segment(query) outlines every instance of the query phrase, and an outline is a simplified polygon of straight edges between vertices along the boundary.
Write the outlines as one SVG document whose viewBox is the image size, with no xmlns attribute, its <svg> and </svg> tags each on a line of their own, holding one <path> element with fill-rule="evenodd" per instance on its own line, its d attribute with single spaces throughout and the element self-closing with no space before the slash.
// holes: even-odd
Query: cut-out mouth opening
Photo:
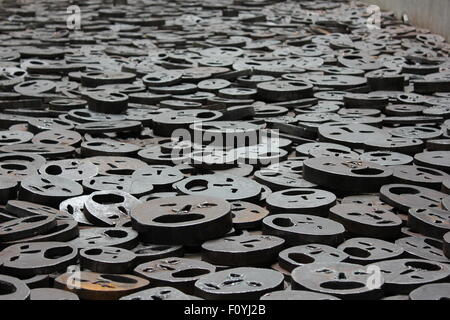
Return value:
<svg viewBox="0 0 450 320">
<path fill-rule="evenodd" d="M 366 250 L 360 248 L 354 247 L 349 247 L 344 249 L 344 252 L 351 256 L 357 257 L 360 258 L 366 258 L 370 257 L 370 253 Z"/>
<path fill-rule="evenodd" d="M 354 169 L 350 171 L 354 174 L 369 176 L 373 176 L 378 175 L 383 173 L 383 171 L 379 169 L 371 168 L 364 168 L 360 169 Z"/>
<path fill-rule="evenodd" d="M 288 196 L 301 196 L 312 195 L 316 192 L 315 191 L 309 190 L 293 190 L 289 191 L 283 192 L 283 195 Z"/>
<path fill-rule="evenodd" d="M 5 170 L 23 171 L 27 169 L 27 167 L 25 165 L 9 163 L 5 163 L 7 164 L 2 164 L 0 167 Z"/>
<path fill-rule="evenodd" d="M 288 256 L 288 258 L 299 264 L 308 264 L 316 262 L 314 258 L 303 253 L 289 253 Z"/>
<path fill-rule="evenodd" d="M 192 278 L 201 276 L 210 273 L 210 271 L 206 269 L 196 268 L 191 268 L 193 269 L 188 269 L 172 273 L 172 277 L 177 278 Z"/>
<path fill-rule="evenodd" d="M 361 288 L 365 287 L 365 284 L 359 282 L 349 281 L 330 281 L 322 283 L 319 286 L 325 289 L 338 290 L 352 290 Z"/>
<path fill-rule="evenodd" d="M 125 200 L 125 198 L 123 196 L 115 194 L 100 194 L 92 196 L 92 200 L 95 202 L 102 205 L 111 205 L 123 203 Z"/>
<path fill-rule="evenodd" d="M 403 194 L 415 195 L 420 193 L 420 191 L 416 189 L 408 187 L 394 187 L 389 189 L 390 192 L 396 195 L 405 195 Z"/>
<path fill-rule="evenodd" d="M 104 234 L 112 238 L 124 238 L 128 236 L 128 233 L 126 231 L 120 230 L 108 230 L 104 232 Z"/>
<path fill-rule="evenodd" d="M 44 252 L 44 257 L 47 259 L 57 259 L 70 255 L 74 250 L 73 248 L 68 246 L 63 246 L 65 247 L 61 247 L 51 248 L 49 249 Z"/>
<path fill-rule="evenodd" d="M 63 172 L 61 167 L 57 165 L 50 165 L 45 169 L 45 173 L 49 174 L 50 175 L 59 175 Z"/>
<path fill-rule="evenodd" d="M 166 224 L 177 223 L 190 222 L 200 220 L 205 218 L 205 216 L 201 214 L 171 214 L 169 215 L 163 215 L 153 219 L 154 222 L 161 223 L 168 223 Z"/>
</svg>

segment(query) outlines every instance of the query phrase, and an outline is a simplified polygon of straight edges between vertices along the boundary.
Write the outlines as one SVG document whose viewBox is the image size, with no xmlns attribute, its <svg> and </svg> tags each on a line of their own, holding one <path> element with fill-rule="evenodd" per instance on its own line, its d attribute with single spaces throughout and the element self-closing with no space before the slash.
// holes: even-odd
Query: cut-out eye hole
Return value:
<svg viewBox="0 0 450 320">
<path fill-rule="evenodd" d="M 419 190 L 409 187 L 395 187 L 388 190 L 392 193 L 398 195 L 410 194 L 412 195 L 419 194 L 420 192 Z"/>
<path fill-rule="evenodd" d="M 246 283 L 248 284 L 248 285 L 252 287 L 261 287 L 262 285 L 260 282 L 252 281 Z"/>
<path fill-rule="evenodd" d="M 210 283 L 205 283 L 204 285 L 210 289 L 212 289 L 219 290 L 220 288 L 220 287 L 214 284 Z"/>
<path fill-rule="evenodd" d="M 94 249 L 90 249 L 85 251 L 85 254 L 88 255 L 92 255 L 94 256 L 99 255 L 104 251 L 101 249 L 96 248 Z"/>
<path fill-rule="evenodd" d="M 316 260 L 312 257 L 308 255 L 301 253 L 289 253 L 288 256 L 288 258 L 299 264 L 308 264 L 316 262 L 314 261 Z"/>
</svg>

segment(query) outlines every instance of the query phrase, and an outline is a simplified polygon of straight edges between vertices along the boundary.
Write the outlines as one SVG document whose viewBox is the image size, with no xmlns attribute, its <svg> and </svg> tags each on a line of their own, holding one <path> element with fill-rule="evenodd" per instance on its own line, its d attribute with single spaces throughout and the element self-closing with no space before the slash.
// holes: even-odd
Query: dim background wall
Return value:
<svg viewBox="0 0 450 320">
<path fill-rule="evenodd" d="M 401 15 L 406 13 L 411 23 L 419 27 L 426 28 L 445 37 L 449 42 L 450 38 L 450 0 L 363 0 L 363 2 L 380 6 L 382 10 L 392 11 L 400 17 Z"/>
</svg>

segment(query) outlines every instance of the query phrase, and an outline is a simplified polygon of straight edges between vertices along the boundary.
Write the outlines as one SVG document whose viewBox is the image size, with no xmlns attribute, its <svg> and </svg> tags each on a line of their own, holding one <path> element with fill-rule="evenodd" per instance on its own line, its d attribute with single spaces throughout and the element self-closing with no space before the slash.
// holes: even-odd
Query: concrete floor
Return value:
<svg viewBox="0 0 450 320">
<path fill-rule="evenodd" d="M 450 0 L 362 0 L 363 2 L 380 6 L 382 10 L 392 11 L 399 16 L 406 13 L 411 23 L 419 27 L 426 28 L 435 33 L 442 35 L 448 40 L 450 40 Z"/>
</svg>

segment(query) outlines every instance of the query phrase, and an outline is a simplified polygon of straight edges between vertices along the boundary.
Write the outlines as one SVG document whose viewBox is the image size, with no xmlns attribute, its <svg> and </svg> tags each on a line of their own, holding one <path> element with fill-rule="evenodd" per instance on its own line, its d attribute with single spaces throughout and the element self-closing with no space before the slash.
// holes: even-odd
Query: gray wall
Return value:
<svg viewBox="0 0 450 320">
<path fill-rule="evenodd" d="M 426 28 L 434 33 L 442 35 L 449 41 L 450 39 L 450 0 L 362 0 L 363 2 L 380 6 L 382 10 L 393 11 L 399 16 L 406 13 L 411 23 L 419 27 Z"/>
</svg>

